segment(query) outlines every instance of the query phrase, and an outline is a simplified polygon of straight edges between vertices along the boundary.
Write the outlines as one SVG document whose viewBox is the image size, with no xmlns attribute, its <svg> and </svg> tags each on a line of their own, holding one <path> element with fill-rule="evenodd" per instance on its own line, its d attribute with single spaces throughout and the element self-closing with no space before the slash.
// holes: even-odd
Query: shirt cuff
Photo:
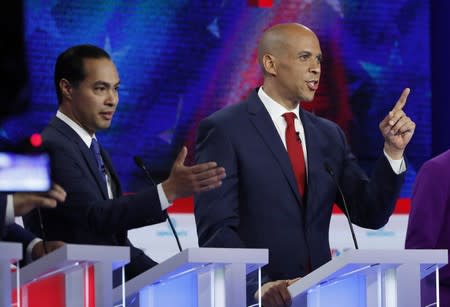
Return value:
<svg viewBox="0 0 450 307">
<path fill-rule="evenodd" d="M 6 209 L 5 220 L 5 225 L 9 225 L 14 223 L 15 222 L 14 209 L 13 196 L 12 194 L 8 194 L 7 197 Z"/>
<path fill-rule="evenodd" d="M 32 251 L 35 245 L 43 240 L 39 238 L 36 238 L 30 242 L 27 247 L 26 252 L 26 256 L 25 254 L 26 260 L 25 258 L 26 263 L 29 263 L 33 261 L 32 256 Z"/>
<path fill-rule="evenodd" d="M 165 210 L 173 204 L 169 202 L 166 195 L 165 195 L 164 191 L 162 187 L 162 185 L 161 183 L 157 185 L 157 189 L 158 195 L 160 201 L 161 209 L 164 210 Z"/>
<path fill-rule="evenodd" d="M 388 161 L 394 173 L 398 175 L 406 171 L 406 165 L 404 161 L 404 158 L 397 160 L 395 160 L 389 157 L 385 150 L 383 150 L 384 154 Z"/>
</svg>

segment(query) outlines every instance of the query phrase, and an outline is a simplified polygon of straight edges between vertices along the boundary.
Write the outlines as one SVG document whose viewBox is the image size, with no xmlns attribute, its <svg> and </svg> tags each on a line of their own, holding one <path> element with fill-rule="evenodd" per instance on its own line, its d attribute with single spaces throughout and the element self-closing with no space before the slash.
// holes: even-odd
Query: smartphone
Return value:
<svg viewBox="0 0 450 307">
<path fill-rule="evenodd" d="M 50 161 L 48 154 L 44 153 L 22 154 L 7 152 L 0 152 L 0 192 L 44 192 L 50 190 L 51 186 Z"/>
</svg>

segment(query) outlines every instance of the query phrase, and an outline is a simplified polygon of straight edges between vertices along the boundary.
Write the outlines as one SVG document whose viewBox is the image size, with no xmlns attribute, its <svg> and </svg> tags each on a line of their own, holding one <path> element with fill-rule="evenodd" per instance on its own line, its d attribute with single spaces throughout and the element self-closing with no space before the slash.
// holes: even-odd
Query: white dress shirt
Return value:
<svg viewBox="0 0 450 307">
<path fill-rule="evenodd" d="M 284 145 L 286 149 L 285 131 L 287 126 L 287 124 L 283 116 L 284 113 L 289 112 L 293 112 L 296 116 L 294 122 L 295 128 L 298 133 L 301 140 L 302 147 L 304 155 L 305 164 L 306 170 L 306 174 L 308 174 L 308 169 L 306 144 L 308 140 L 306 140 L 304 130 L 299 114 L 299 105 L 298 103 L 295 109 L 289 110 L 280 104 L 278 103 L 265 93 L 261 86 L 258 91 L 258 95 L 269 114 Z M 403 173 L 407 169 L 403 159 L 395 160 L 389 157 L 383 149 L 384 154 L 388 160 L 390 164 L 393 171 L 397 174 Z"/>
<path fill-rule="evenodd" d="M 57 117 L 71 127 L 81 138 L 88 148 L 90 148 L 92 142 L 92 138 L 96 138 L 95 134 L 91 136 L 87 131 L 63 113 L 58 110 L 56 116 Z M 161 184 L 157 184 L 157 190 L 160 202 L 161 208 L 163 211 L 172 205 L 168 200 L 165 194 Z M 113 198 L 111 179 L 106 173 L 105 175 L 109 199 Z"/>
</svg>

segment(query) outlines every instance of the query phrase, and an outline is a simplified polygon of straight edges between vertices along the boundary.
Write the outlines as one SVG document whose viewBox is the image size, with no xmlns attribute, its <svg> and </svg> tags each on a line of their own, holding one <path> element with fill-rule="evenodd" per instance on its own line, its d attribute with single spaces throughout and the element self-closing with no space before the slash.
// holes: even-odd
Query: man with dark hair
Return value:
<svg viewBox="0 0 450 307">
<path fill-rule="evenodd" d="M 175 199 L 218 187 L 225 176 L 225 170 L 212 161 L 189 167 L 184 165 L 187 152 L 186 146 L 182 149 L 173 165 L 168 179 L 154 187 L 149 187 L 136 194 L 123 196 L 118 178 L 107 153 L 98 143 L 95 132 L 109 127 L 118 103 L 119 76 L 115 66 L 110 57 L 104 50 L 92 45 L 79 45 L 68 49 L 58 57 L 55 68 L 55 83 L 60 107 L 56 115 L 42 133 L 44 145 L 51 156 L 53 177 L 67 190 L 67 200 L 52 210 L 43 210 L 43 218 L 47 237 L 71 243 L 129 246 L 131 250 L 130 263 L 125 267 L 126 279 L 130 279 L 157 264 L 141 251 L 133 246 L 127 237 L 127 230 L 166 221 L 166 210 Z M 40 234 L 37 215 L 33 213 L 25 219 L 25 223 L 33 232 Z M 115 285 L 121 279 L 114 273 Z"/>
<path fill-rule="evenodd" d="M 318 38 L 313 31 L 300 24 L 280 24 L 272 27 L 263 34 L 259 44 L 258 59 L 264 75 L 264 84 L 243 102 L 220 110 L 202 121 L 198 130 L 196 153 L 196 162 L 215 160 L 227 169 L 227 177 L 219 189 L 195 196 L 195 213 L 200 247 L 269 248 L 269 264 L 263 268 L 262 302 L 265 307 L 290 305 L 291 299 L 287 288 L 296 278 L 304 276 L 330 260 L 329 229 L 333 202 L 343 209 L 343 203 L 329 170 L 333 171 L 347 201 L 351 222 L 363 227 L 378 228 L 386 224 L 392 212 L 404 178 L 405 165 L 403 159 L 403 153 L 412 136 L 416 124 L 401 110 L 405 104 L 409 89 L 405 90 L 392 111 L 379 123 L 384 142 L 384 149 L 375 165 L 371 180 L 360 168 L 345 139 L 344 133 L 336 124 L 307 112 L 300 107 L 300 103 L 311 102 L 318 88 L 321 71 L 322 54 Z M 249 281 L 249 294 L 253 297 L 256 282 Z"/>
</svg>

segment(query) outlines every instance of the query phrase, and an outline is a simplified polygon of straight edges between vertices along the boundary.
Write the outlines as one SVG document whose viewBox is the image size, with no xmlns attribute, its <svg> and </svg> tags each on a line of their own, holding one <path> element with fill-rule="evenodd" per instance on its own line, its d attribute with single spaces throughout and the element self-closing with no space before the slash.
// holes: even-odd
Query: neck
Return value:
<svg viewBox="0 0 450 307">
<path fill-rule="evenodd" d="M 92 131 L 80 122 L 70 108 L 63 104 L 61 104 L 58 109 L 58 110 L 74 122 L 79 126 L 85 130 L 91 137 L 93 137 L 95 133 L 95 131 Z"/>
<path fill-rule="evenodd" d="M 273 86 L 269 83 L 268 82 L 264 82 L 263 89 L 265 93 L 277 103 L 281 105 L 290 111 L 296 109 L 299 104 L 301 102 L 295 99 L 290 99 L 283 96 L 277 88 Z"/>
</svg>

